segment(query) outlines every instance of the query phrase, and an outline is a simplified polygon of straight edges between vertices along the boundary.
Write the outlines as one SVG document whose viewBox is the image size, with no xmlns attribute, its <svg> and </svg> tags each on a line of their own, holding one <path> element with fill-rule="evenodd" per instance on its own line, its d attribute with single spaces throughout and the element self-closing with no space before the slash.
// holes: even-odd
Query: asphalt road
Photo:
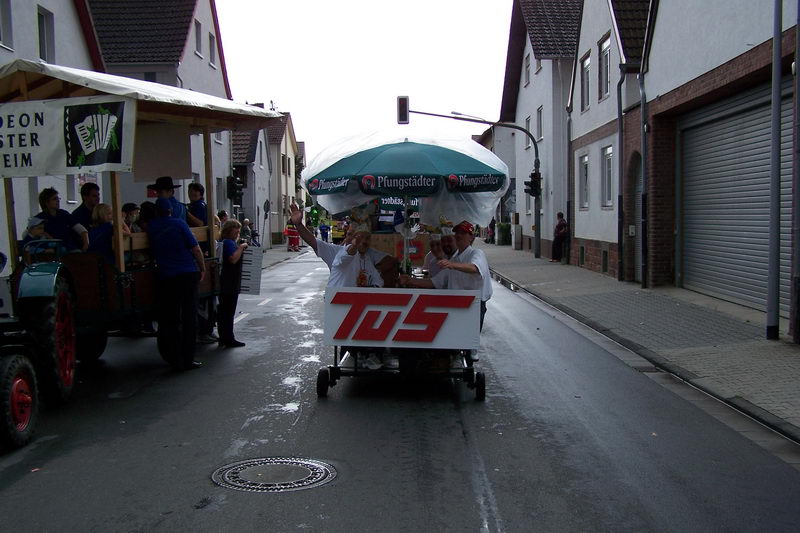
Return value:
<svg viewBox="0 0 800 533">
<path fill-rule="evenodd" d="M 398 380 L 342 379 L 322 401 L 314 394 L 317 369 L 331 360 L 331 351 L 321 345 L 322 296 L 328 269 L 312 255 L 307 254 L 264 272 L 261 297 L 242 297 L 236 335 L 248 346 L 230 350 L 204 347 L 198 357 L 206 366 L 184 374 L 170 372 L 158 357 L 153 339 L 113 339 L 98 368 L 83 369 L 76 397 L 67 406 L 44 413 L 36 440 L 27 448 L 0 456 L 0 530 L 59 531 L 521 531 L 796 531 L 800 520 L 800 471 L 730 427 L 718 420 L 646 374 L 638 372 L 607 351 L 608 346 L 551 311 L 496 284 L 483 331 L 480 369 L 487 373 L 487 401 L 479 404 L 462 384 L 438 380 L 407 385 Z M 218 487 L 209 478 L 215 469 L 229 463 L 258 457 L 303 457 L 329 462 L 339 474 L 332 482 L 316 488 L 277 494 L 248 493 Z"/>
</svg>

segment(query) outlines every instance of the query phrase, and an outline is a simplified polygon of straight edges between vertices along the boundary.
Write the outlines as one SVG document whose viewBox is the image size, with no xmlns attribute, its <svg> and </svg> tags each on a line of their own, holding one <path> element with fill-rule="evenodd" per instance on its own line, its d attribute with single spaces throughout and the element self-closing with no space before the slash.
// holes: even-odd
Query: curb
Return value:
<svg viewBox="0 0 800 533">
<path fill-rule="evenodd" d="M 554 301 L 547 296 L 538 293 L 507 277 L 490 267 L 491 274 L 503 285 L 507 287 L 512 285 L 516 289 L 521 290 L 589 327 L 649 361 L 657 368 L 674 375 L 700 390 L 735 409 L 745 414 L 787 438 L 800 444 L 800 428 L 794 425 L 739 396 L 735 396 L 722 388 L 711 383 L 706 379 L 670 361 L 657 353 L 630 340 L 610 330 L 601 324 L 585 316 L 570 307 Z"/>
<path fill-rule="evenodd" d="M 304 256 L 308 251 L 304 251 L 299 254 L 300 255 L 286 257 L 279 260 L 266 266 L 262 266 L 262 271 L 270 269 L 283 263 L 284 262 Z"/>
</svg>

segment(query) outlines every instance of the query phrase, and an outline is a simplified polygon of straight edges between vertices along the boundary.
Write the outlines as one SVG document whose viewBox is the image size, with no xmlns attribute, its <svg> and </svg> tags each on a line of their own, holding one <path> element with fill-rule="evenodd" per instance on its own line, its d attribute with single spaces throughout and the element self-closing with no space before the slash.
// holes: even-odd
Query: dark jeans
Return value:
<svg viewBox="0 0 800 533">
<path fill-rule="evenodd" d="M 551 259 L 555 261 L 561 261 L 563 256 L 563 250 L 566 237 L 555 237 L 552 244 Z"/>
<path fill-rule="evenodd" d="M 204 299 L 204 304 L 206 308 L 207 318 L 205 318 L 198 313 L 198 331 L 199 335 L 212 335 L 216 319 L 215 300 L 213 296 Z"/>
<path fill-rule="evenodd" d="M 217 311 L 217 319 L 219 342 L 223 343 L 235 340 L 233 330 L 233 323 L 238 301 L 239 293 L 223 293 L 218 296 L 219 303 Z"/>
<path fill-rule="evenodd" d="M 197 312 L 199 272 L 182 274 L 158 280 L 158 332 L 159 346 L 165 359 L 173 366 L 180 369 L 188 368 L 194 360 L 197 329 Z"/>
</svg>

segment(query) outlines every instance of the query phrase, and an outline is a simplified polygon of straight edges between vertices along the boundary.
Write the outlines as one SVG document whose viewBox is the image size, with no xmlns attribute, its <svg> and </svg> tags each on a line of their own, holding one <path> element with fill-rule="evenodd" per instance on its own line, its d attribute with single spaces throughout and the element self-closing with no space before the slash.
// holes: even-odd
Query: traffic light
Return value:
<svg viewBox="0 0 800 533">
<path fill-rule="evenodd" d="M 244 184 L 240 177 L 232 176 L 228 176 L 226 179 L 226 195 L 228 199 L 232 200 L 234 204 L 241 205 L 241 200 L 243 193 Z"/>
<path fill-rule="evenodd" d="M 397 120 L 398 124 L 409 124 L 409 96 L 397 96 Z"/>
<path fill-rule="evenodd" d="M 534 197 L 540 197 L 542 193 L 542 180 L 541 173 L 537 171 L 533 171 L 530 175 L 530 181 L 525 181 L 524 184 L 525 188 L 524 192 Z"/>
</svg>

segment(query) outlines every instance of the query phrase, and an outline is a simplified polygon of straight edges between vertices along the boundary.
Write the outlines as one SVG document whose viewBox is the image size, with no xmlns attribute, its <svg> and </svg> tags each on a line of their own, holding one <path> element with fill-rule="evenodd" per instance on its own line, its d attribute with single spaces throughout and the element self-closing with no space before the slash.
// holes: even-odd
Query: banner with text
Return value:
<svg viewBox="0 0 800 533">
<path fill-rule="evenodd" d="M 90 172 L 115 171 L 132 172 L 136 116 L 136 100 L 118 96 L 89 97 L 5 103 L 0 105 L 0 177 L 23 177 L 49 175 L 79 174 Z"/>
</svg>

